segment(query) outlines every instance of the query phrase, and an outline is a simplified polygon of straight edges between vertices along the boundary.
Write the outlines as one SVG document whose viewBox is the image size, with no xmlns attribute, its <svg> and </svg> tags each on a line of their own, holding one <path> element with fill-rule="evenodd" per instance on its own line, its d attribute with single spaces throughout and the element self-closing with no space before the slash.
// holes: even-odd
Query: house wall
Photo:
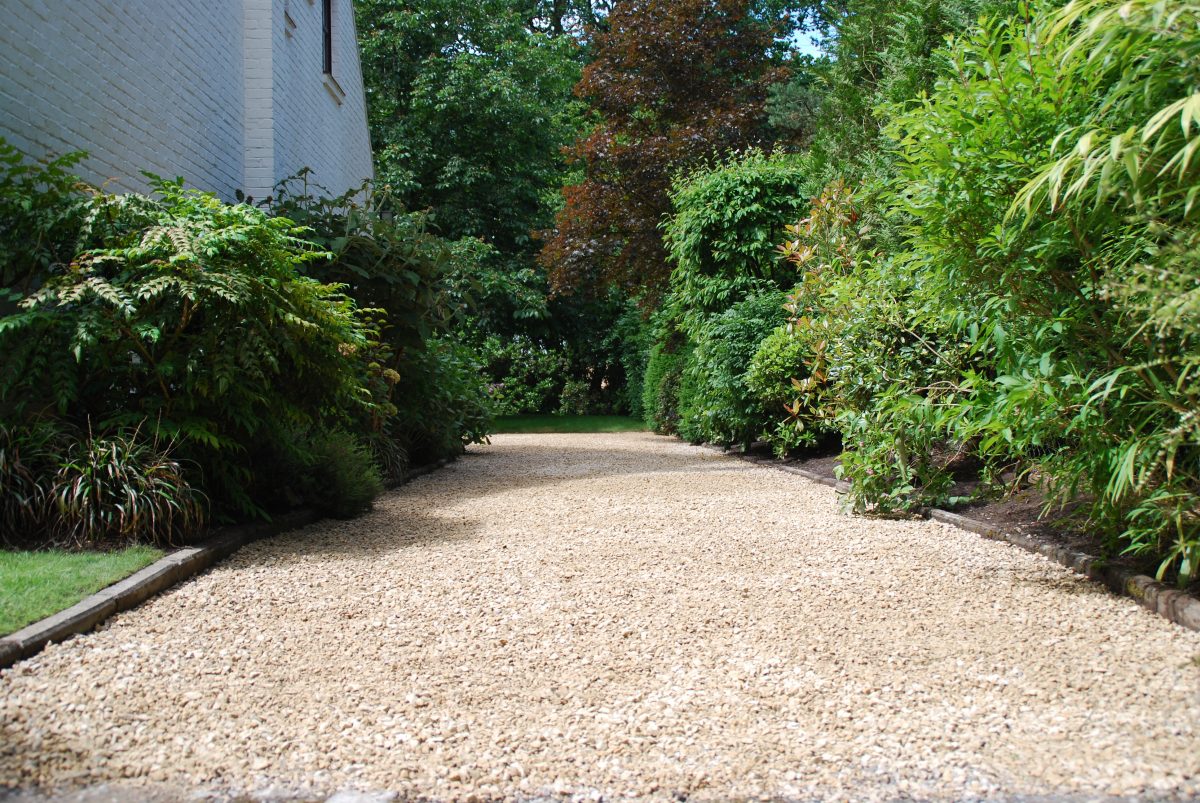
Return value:
<svg viewBox="0 0 1200 803">
<path fill-rule="evenodd" d="M 84 179 L 117 190 L 145 190 L 142 169 L 168 177 L 183 176 L 193 184 L 229 197 L 243 183 L 243 111 L 242 0 L 207 0 L 202 4 L 177 0 L 123 0 L 116 2 L 65 0 L 4 0 L 5 27 L 0 29 L 0 135 L 33 158 L 85 149 L 91 154 L 78 171 Z"/>
<path fill-rule="evenodd" d="M 334 0 L 332 9 L 333 55 L 332 81 L 323 73 L 322 4 L 308 0 L 287 0 L 274 3 L 274 40 L 272 66 L 275 91 L 274 126 L 274 169 L 277 181 L 307 166 L 313 168 L 309 180 L 336 194 L 357 186 L 373 174 L 364 94 L 352 0 Z"/>
<path fill-rule="evenodd" d="M 313 169 L 312 180 L 337 194 L 373 175 L 351 0 L 334 0 L 334 77 L 345 93 L 332 93 L 322 69 L 321 2 L 313 0 L 207 0 L 203 3 L 170 0 L 4 0 L 7 26 L 0 28 L 0 135 L 32 158 L 86 149 L 90 155 L 77 171 L 86 180 L 117 190 L 146 190 L 142 169 L 168 177 L 183 176 L 191 186 L 212 190 L 229 201 L 240 188 L 258 199 L 268 194 L 276 182 L 307 165 Z"/>
</svg>

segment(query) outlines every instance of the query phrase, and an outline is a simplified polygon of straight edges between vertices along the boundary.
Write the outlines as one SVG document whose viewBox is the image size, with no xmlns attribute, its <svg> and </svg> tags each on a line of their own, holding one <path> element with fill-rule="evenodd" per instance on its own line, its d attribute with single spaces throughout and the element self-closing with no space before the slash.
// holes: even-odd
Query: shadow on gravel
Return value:
<svg viewBox="0 0 1200 803">
<path fill-rule="evenodd" d="M 450 545 L 474 540 L 482 528 L 481 522 L 465 518 L 443 519 L 403 510 L 389 509 L 384 503 L 363 516 L 348 520 L 326 519 L 304 528 L 286 533 L 239 552 L 230 562 L 246 566 L 344 558 L 352 560 L 382 558 L 395 553 L 432 544 Z"/>
<path fill-rule="evenodd" d="M 681 442 L 667 437 L 630 433 L 639 439 L 624 449 L 619 444 L 607 449 L 561 443 L 501 444 L 472 446 L 463 459 L 389 493 L 400 496 L 425 493 L 428 488 L 436 486 L 441 494 L 459 501 L 528 489 L 535 489 L 570 483 L 597 481 L 632 475 L 644 475 L 651 489 L 661 489 L 654 482 L 654 477 L 688 475 L 695 477 L 693 489 L 702 488 L 705 474 L 747 471 L 755 468 L 754 464 L 698 449 L 684 454 L 648 451 L 643 447 L 649 437 L 667 444 Z M 551 439 L 563 437 L 558 435 L 530 435 L 518 437 Z M 643 448 L 632 448 L 634 444 L 641 444 Z M 619 435 L 604 435 L 615 439 Z M 790 476 L 779 472 L 780 477 Z"/>
<path fill-rule="evenodd" d="M 641 433 L 601 435 L 612 445 L 604 448 L 579 443 L 580 435 L 536 435 L 502 436 L 498 444 L 473 446 L 455 462 L 384 494 L 370 513 L 345 521 L 328 519 L 266 541 L 258 548 L 244 550 L 235 559 L 240 565 L 264 565 L 343 557 L 348 559 L 379 558 L 414 547 L 468 542 L 476 539 L 484 523 L 462 515 L 436 516 L 435 512 L 477 499 L 523 491 L 536 495 L 560 493 L 570 486 L 572 493 L 590 493 L 586 486 L 593 482 L 603 486 L 613 478 L 644 475 L 646 496 L 685 500 L 705 485 L 705 475 L 752 470 L 753 464 L 699 449 L 681 452 L 653 447 L 680 443 L 675 439 Z M 599 486 L 595 493 L 607 492 Z"/>
</svg>

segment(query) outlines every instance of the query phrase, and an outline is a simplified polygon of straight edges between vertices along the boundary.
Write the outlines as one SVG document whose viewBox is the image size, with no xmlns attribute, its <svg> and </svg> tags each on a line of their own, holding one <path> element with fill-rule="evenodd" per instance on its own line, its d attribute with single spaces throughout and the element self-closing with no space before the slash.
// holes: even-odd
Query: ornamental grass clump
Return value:
<svg viewBox="0 0 1200 803">
<path fill-rule="evenodd" d="M 171 450 L 146 440 L 140 428 L 101 436 L 89 435 L 68 445 L 48 489 L 50 507 L 48 523 L 54 544 L 70 547 L 120 547 L 146 542 L 159 546 L 171 546 L 183 543 L 200 530 L 205 521 L 206 501 L 202 494 L 190 486 L 181 463 L 171 457 Z"/>
</svg>

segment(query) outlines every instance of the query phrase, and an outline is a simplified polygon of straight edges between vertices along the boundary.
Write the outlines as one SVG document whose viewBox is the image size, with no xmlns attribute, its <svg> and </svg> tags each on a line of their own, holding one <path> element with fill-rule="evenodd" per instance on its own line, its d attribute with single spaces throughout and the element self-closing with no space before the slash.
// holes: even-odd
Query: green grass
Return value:
<svg viewBox="0 0 1200 803">
<path fill-rule="evenodd" d="M 0 635 L 11 633 L 29 624 L 67 608 L 93 593 L 152 563 L 164 554 L 161 550 L 148 547 L 133 547 L 113 552 L 66 552 L 57 550 L 33 552 L 0 551 Z"/>
<path fill-rule="evenodd" d="M 597 433 L 647 431 L 643 421 L 628 416 L 569 416 L 547 415 L 518 415 L 498 417 L 495 423 L 494 432 L 499 433 Z"/>
</svg>

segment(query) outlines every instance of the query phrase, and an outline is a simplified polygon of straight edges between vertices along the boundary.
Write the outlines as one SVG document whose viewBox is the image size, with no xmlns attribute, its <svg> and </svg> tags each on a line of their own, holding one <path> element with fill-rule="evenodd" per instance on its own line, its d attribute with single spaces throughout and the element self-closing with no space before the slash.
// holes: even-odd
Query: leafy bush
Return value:
<svg viewBox="0 0 1200 803">
<path fill-rule="evenodd" d="M 564 384 L 556 414 L 565 416 L 578 415 L 586 415 L 590 412 L 589 407 L 589 396 L 590 386 L 586 381 L 575 379 L 568 379 Z"/>
<path fill-rule="evenodd" d="M 316 506 L 322 514 L 344 519 L 351 518 L 369 509 L 374 499 L 384 491 L 383 481 L 371 450 L 354 435 L 343 430 L 319 432 L 302 446 L 303 457 L 302 484 L 305 499 Z"/>
<path fill-rule="evenodd" d="M 679 415 L 679 397 L 683 373 L 693 347 L 691 343 L 676 335 L 651 346 L 649 351 L 643 384 L 642 403 L 644 420 L 649 428 L 660 434 L 674 434 L 678 431 Z"/>
<path fill-rule="evenodd" d="M 779 423 L 780 431 L 797 420 L 839 430 L 844 447 L 840 470 L 852 485 L 851 499 L 856 509 L 907 509 L 943 499 L 952 479 L 938 455 L 946 451 L 948 435 L 921 413 L 938 414 L 942 407 L 925 404 L 929 396 L 953 385 L 954 370 L 964 363 L 953 338 L 930 316 L 917 317 L 920 281 L 904 258 L 903 241 L 888 243 L 897 252 L 888 259 L 876 234 L 889 235 L 882 212 L 900 216 L 900 210 L 889 209 L 878 185 L 864 196 L 836 179 L 813 200 L 808 217 L 787 229 L 789 237 L 780 250 L 801 272 L 801 282 L 788 294 L 789 330 L 806 344 L 806 375 L 797 378 L 796 395 L 787 420 Z"/>
<path fill-rule="evenodd" d="M 205 193 L 184 190 L 181 183 L 159 181 L 156 185 L 162 199 L 97 194 L 89 200 L 78 255 L 21 302 L 19 311 L 0 320 L 0 347 L 5 351 L 6 369 L 0 377 L 0 419 L 15 422 L 53 410 L 68 421 L 106 434 L 152 421 L 158 438 L 175 443 L 178 454 L 197 465 L 214 500 L 251 511 L 254 503 L 243 493 L 250 471 L 237 455 L 258 442 L 279 439 L 281 431 L 351 414 L 372 405 L 354 357 L 367 343 L 371 332 L 350 301 L 333 287 L 298 274 L 301 266 L 320 255 L 293 224 L 244 205 L 230 206 Z"/>
<path fill-rule="evenodd" d="M 1042 464 L 1060 498 L 1070 498 L 1081 489 L 1093 499 L 1092 518 L 1120 537 L 1127 551 L 1161 555 L 1160 578 L 1173 566 L 1182 584 L 1200 577 L 1200 384 L 1200 231 L 1194 202 L 1200 193 L 1200 129 L 1196 77 L 1200 61 L 1200 4 L 1144 0 L 1121 4 L 1093 1 L 1071 3 L 1041 21 L 1063 90 L 1085 110 L 1050 143 L 1051 157 L 1018 198 L 1027 214 L 1020 230 L 1034 239 L 1036 251 L 1047 251 L 1046 220 L 1060 221 L 1055 244 L 1075 256 L 1079 278 L 1068 289 L 1086 294 L 1087 302 L 1068 307 L 1067 329 L 1080 333 L 1074 348 L 1035 353 L 997 379 L 996 427 L 1031 419 L 1039 432 L 1055 432 L 1054 416 L 1069 416 L 1068 434 L 1075 448 L 1053 452 Z M 1077 360 L 1088 357 L 1085 373 Z"/>
<path fill-rule="evenodd" d="M 693 335 L 706 316 L 726 309 L 753 292 L 791 285 L 791 273 L 776 253 L 775 244 L 785 224 L 794 221 L 805 206 L 809 164 L 804 157 L 787 154 L 767 155 L 752 149 L 717 165 L 678 176 L 671 192 L 674 214 L 663 225 L 665 242 L 674 268 L 671 279 L 672 301 L 685 332 Z"/>
<path fill-rule="evenodd" d="M 625 384 L 621 391 L 619 411 L 637 419 L 646 420 L 646 410 L 644 405 L 645 385 L 648 364 L 652 326 L 645 314 L 634 303 L 629 303 L 613 327 L 609 345 L 616 354 L 624 375 Z"/>
<path fill-rule="evenodd" d="M 0 290 L 14 291 L 18 298 L 34 289 L 56 266 L 71 262 L 87 199 L 79 189 L 78 180 L 70 171 L 84 156 L 80 153 L 74 153 L 41 163 L 28 163 L 17 149 L 0 137 Z M 6 312 L 5 299 L 0 291 L 0 313 Z"/>
<path fill-rule="evenodd" d="M 786 320 L 784 293 L 774 292 L 751 296 L 722 313 L 713 316 L 698 330 L 695 353 L 686 371 L 687 384 L 681 393 L 679 433 L 685 438 L 695 442 L 707 440 L 726 444 L 741 443 L 747 446 L 771 426 L 775 411 L 756 397 L 747 384 L 747 371 L 762 342 Z"/>
<path fill-rule="evenodd" d="M 1161 574 L 1174 566 L 1182 583 L 1195 577 L 1200 556 L 1200 426 L 1198 419 L 1196 292 L 1199 237 L 1194 216 L 1200 120 L 1192 110 L 1200 49 L 1197 6 L 1141 1 L 1118 6 L 1097 0 L 1055 8 L 1034 6 L 1010 18 L 984 19 L 978 31 L 932 55 L 936 85 L 921 101 L 881 106 L 884 132 L 891 142 L 890 178 L 868 184 L 860 200 L 834 184 L 783 247 L 803 273 L 790 301 L 793 329 L 820 332 L 807 364 L 821 382 L 814 405 L 836 417 L 846 446 L 843 467 L 858 506 L 889 509 L 945 501 L 957 464 L 979 465 L 984 481 L 1039 476 L 1058 501 L 1088 501 L 1093 523 L 1109 536 L 1108 549 L 1159 554 Z M 887 221 L 877 230 L 861 221 Z"/>
<path fill-rule="evenodd" d="M 497 415 L 514 415 L 528 413 L 553 413 L 559 405 L 566 380 L 567 358 L 561 351 L 548 349 L 525 336 L 517 335 L 507 339 L 493 335 L 484 339 L 480 353 L 487 376 L 491 379 L 490 394 Z"/>
<path fill-rule="evenodd" d="M 445 338 L 460 326 L 475 304 L 493 303 L 497 294 L 507 293 L 529 304 L 529 289 L 489 267 L 493 249 L 476 239 L 449 241 L 428 231 L 426 214 L 400 211 L 390 193 L 368 184 L 332 199 L 308 183 L 308 171 L 302 171 L 279 185 L 272 209 L 309 227 L 308 237 L 320 245 L 326 254 L 303 268 L 310 276 L 342 287 L 360 309 L 370 309 L 378 318 L 362 357 L 365 371 L 361 379 L 370 390 L 374 405 L 362 409 L 353 429 L 362 433 L 393 479 L 398 478 L 410 460 L 438 459 L 486 437 L 492 413 L 480 405 L 480 380 L 463 382 L 460 368 L 466 352 L 449 350 Z M 464 394 L 456 399 L 444 397 L 451 388 Z"/>
<path fill-rule="evenodd" d="M 410 369 L 414 380 L 396 385 L 395 405 L 408 413 L 393 420 L 398 435 L 407 446 L 412 464 L 419 465 L 460 454 L 465 444 L 486 442 L 493 418 L 493 411 L 481 363 L 472 350 L 448 337 L 431 337 L 425 349 L 417 354 Z"/>
<path fill-rule="evenodd" d="M 53 427 L 45 426 L 15 428 L 0 425 L 0 487 L 4 491 L 0 496 L 0 545 L 18 545 L 27 540 L 29 534 L 44 530 L 51 515 L 51 491 L 49 479 L 58 467 L 57 453 L 62 450 L 62 433 Z"/>
<path fill-rule="evenodd" d="M 784 327 L 779 327 L 762 342 L 752 358 L 745 375 L 746 388 L 767 414 L 774 414 L 776 421 L 773 427 L 768 426 L 765 433 L 778 455 L 782 456 L 801 447 L 814 445 L 826 428 L 820 417 L 808 414 L 814 405 L 801 398 L 806 393 L 804 380 L 810 379 L 809 362 L 813 352 L 812 344 L 805 337 Z"/>
</svg>

